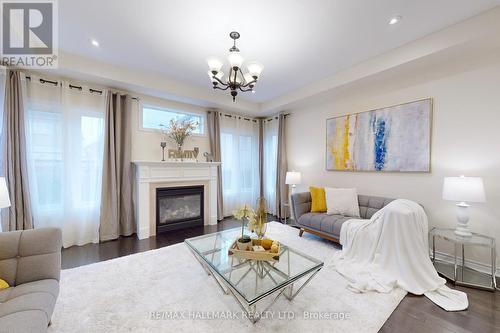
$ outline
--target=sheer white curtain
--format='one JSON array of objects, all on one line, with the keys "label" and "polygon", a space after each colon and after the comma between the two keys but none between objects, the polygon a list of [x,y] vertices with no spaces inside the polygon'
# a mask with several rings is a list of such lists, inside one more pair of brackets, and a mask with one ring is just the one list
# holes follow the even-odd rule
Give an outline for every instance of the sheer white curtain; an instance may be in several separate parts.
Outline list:
[{"label": "sheer white curtain", "polygon": [[258,145],[259,129],[258,122],[241,117],[235,116],[229,117],[225,115],[221,115],[220,123],[221,127],[221,135],[220,139],[221,147],[223,203],[224,201],[223,216],[230,216],[234,210],[244,204],[248,204],[254,206],[259,195],[259,164]]},{"label": "sheer white curtain", "polygon": [[278,131],[278,121],[273,118],[272,119],[264,121],[264,160],[264,193],[267,203],[268,214],[269,213],[277,216],[276,197],[276,185],[277,163],[277,153]]},{"label": "sheer white curtain", "polygon": [[[4,110],[5,96],[6,73],[6,68],[2,66],[0,66],[0,147],[3,147],[3,138],[4,140],[3,133]],[[3,176],[3,163],[2,159],[3,155],[0,151],[0,177]],[[0,224],[0,232],[1,230],[1,222]],[[0,216],[1,218],[1,213]]]},{"label": "sheer white curtain", "polygon": [[[6,72],[6,68],[2,66],[0,66],[0,147],[3,147],[3,124],[4,110],[5,94]],[[0,150],[0,177],[3,177],[3,155]],[[2,232],[2,209],[0,209],[0,232]]]},{"label": "sheer white curtain", "polygon": [[71,88],[67,82],[58,82],[57,86],[47,82],[42,84],[34,75],[27,84],[27,136],[28,156],[31,196],[35,228],[53,226],[61,228],[63,233],[63,247],[99,242],[99,213],[100,209],[104,127],[105,94],[92,93],[86,86],[81,89]]}]

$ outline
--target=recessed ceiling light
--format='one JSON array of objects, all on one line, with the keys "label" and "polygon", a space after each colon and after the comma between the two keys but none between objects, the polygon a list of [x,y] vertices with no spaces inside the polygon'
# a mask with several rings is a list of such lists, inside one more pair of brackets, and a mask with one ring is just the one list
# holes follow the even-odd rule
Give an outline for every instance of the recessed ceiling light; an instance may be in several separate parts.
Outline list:
[{"label": "recessed ceiling light", "polygon": [[393,25],[399,23],[402,18],[402,16],[398,15],[393,17],[389,20],[388,24],[390,25]]},{"label": "recessed ceiling light", "polygon": [[99,42],[97,40],[93,39],[90,40],[90,41],[93,46],[98,47],[99,47]]}]

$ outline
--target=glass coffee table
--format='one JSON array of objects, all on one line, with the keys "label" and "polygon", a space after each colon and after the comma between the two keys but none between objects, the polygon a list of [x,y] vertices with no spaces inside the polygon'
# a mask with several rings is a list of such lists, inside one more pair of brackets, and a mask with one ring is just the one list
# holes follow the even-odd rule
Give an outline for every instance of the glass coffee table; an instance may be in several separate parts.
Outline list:
[{"label": "glass coffee table", "polygon": [[[253,323],[257,322],[263,313],[269,309],[282,294],[291,301],[323,267],[323,262],[289,247],[284,244],[280,244],[280,261],[261,261],[242,259],[228,254],[229,248],[242,232],[240,228],[223,231],[188,239],[184,241],[208,274],[212,276],[222,290],[224,294],[231,294],[243,310],[248,319]],[[257,305],[265,304],[263,310],[258,310]]]}]

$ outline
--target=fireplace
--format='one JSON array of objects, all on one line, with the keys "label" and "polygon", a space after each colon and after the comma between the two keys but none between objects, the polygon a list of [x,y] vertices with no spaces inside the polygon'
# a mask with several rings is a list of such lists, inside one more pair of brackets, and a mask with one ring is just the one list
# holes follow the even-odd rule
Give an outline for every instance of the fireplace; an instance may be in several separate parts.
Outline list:
[{"label": "fireplace", "polygon": [[185,186],[179,187],[156,188],[156,234],[168,231],[204,225],[204,186]]}]

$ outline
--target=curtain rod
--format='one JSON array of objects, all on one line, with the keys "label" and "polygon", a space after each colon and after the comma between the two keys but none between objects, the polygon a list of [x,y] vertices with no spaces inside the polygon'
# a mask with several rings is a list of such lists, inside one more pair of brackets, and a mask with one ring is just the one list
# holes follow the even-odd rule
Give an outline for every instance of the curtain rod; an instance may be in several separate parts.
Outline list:
[{"label": "curtain rod", "polygon": [[242,119],[248,121],[250,121],[255,123],[259,122],[255,119],[253,119],[249,118],[236,115],[234,115],[223,113],[219,113],[221,117],[223,114],[225,117]]},{"label": "curtain rod", "polygon": [[[48,83],[57,86],[59,85],[59,82],[55,81],[48,80],[40,78],[39,81],[43,84]],[[69,88],[72,89],[83,90],[83,88],[84,87],[80,86],[69,84]],[[102,95],[103,91],[90,88],[89,87],[89,91],[92,93],[97,93]],[[31,77],[30,76],[26,76],[26,79],[31,81]],[[132,97],[132,99],[137,100],[139,100],[140,99],[136,97]]]},{"label": "curtain rod", "polygon": [[[267,118],[261,118],[253,119],[237,115],[234,115],[226,113],[219,112],[219,115],[227,117],[232,118],[232,117],[245,120],[250,121],[257,123],[259,121],[257,120],[268,121],[268,122],[279,118],[277,116],[266,119]],[[291,113],[288,113],[284,114],[284,116],[285,118],[291,115]],[[218,112],[216,111],[210,110],[207,112]]]},{"label": "curtain rod", "polygon": [[[278,115],[273,117],[266,119],[263,120],[268,122],[270,121],[279,119]],[[284,116],[285,118],[291,115],[291,113],[288,113],[284,114]]]}]

